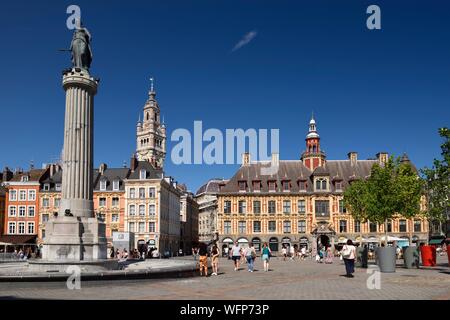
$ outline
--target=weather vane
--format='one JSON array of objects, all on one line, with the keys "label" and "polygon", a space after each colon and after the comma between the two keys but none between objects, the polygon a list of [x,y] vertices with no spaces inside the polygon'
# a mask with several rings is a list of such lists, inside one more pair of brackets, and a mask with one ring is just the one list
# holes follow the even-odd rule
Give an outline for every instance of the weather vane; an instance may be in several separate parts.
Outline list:
[{"label": "weather vane", "polygon": [[155,91],[154,90],[154,78],[152,77],[150,78],[151,86],[151,92]]}]

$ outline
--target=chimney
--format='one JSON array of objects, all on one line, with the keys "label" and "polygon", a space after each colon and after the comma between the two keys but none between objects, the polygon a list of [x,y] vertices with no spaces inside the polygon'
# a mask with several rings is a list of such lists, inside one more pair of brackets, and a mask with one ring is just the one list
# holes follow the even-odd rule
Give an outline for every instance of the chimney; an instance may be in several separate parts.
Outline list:
[{"label": "chimney", "polygon": [[348,159],[349,159],[352,166],[355,166],[357,163],[358,157],[358,153],[353,151],[348,153]]},{"label": "chimney", "polygon": [[105,163],[101,163],[99,169],[99,171],[100,175],[104,175],[105,172],[107,168],[107,165]]},{"label": "chimney", "polygon": [[13,173],[11,171],[8,167],[5,167],[3,171],[3,176],[2,178],[3,182],[9,181],[13,177]]},{"label": "chimney", "polygon": [[50,177],[54,177],[53,176],[55,173],[55,166],[54,164],[50,164],[49,168],[50,170],[49,175],[50,173]]},{"label": "chimney", "polygon": [[131,172],[134,172],[137,167],[137,165],[138,163],[136,158],[134,154],[133,154],[131,158],[130,165]]},{"label": "chimney", "polygon": [[246,166],[250,165],[251,157],[250,158],[250,153],[246,152],[242,154],[242,160],[241,164],[242,166]]},{"label": "chimney", "polygon": [[386,152],[380,152],[376,154],[377,159],[380,165],[383,165],[388,162],[388,153]]}]

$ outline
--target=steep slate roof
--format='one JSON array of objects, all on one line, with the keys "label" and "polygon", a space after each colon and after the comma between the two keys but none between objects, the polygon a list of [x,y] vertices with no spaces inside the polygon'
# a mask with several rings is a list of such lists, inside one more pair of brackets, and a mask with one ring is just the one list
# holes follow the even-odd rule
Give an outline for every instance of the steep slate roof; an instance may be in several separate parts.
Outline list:
[{"label": "steep slate roof", "polygon": [[53,176],[51,178],[49,175],[41,181],[41,191],[43,191],[43,186],[44,184],[48,184],[50,185],[50,189],[47,191],[56,191],[56,184],[61,184],[62,182],[62,170],[57,171],[59,172],[55,172]]},{"label": "steep slate roof", "polygon": [[147,179],[160,179],[163,177],[163,173],[162,169],[158,168],[159,169],[155,169],[150,162],[146,161],[137,161],[137,165],[135,171],[131,172],[128,178],[129,179],[140,179],[140,171],[144,168],[147,172]]},{"label": "steep slate roof", "polygon": [[130,172],[130,168],[106,168],[103,174],[104,175],[100,175],[100,171],[98,169],[94,170],[94,191],[100,191],[100,181],[105,179],[107,182],[106,191],[113,191],[113,180],[119,180],[119,191],[125,191],[123,180],[128,178]]},{"label": "steep slate roof", "polygon": [[46,169],[33,169],[27,172],[19,173],[14,174],[14,175],[10,181],[11,182],[21,182],[23,176],[28,176],[29,178],[28,182],[38,182],[46,171]]},{"label": "steep slate roof", "polygon": [[[268,181],[277,181],[276,192],[283,193],[281,187],[281,182],[288,180],[291,182],[290,192],[300,192],[298,181],[303,180],[307,182],[307,192],[313,192],[313,176],[329,176],[331,181],[336,180],[342,180],[342,188],[347,187],[352,176],[359,178],[364,178],[369,176],[373,165],[378,162],[375,160],[358,160],[356,165],[352,165],[350,160],[330,160],[326,162],[325,166],[317,168],[314,172],[310,170],[299,160],[294,160],[290,161],[280,161],[278,173],[270,176],[265,175],[261,175],[261,168],[270,166],[269,162],[260,162],[241,167],[225,186],[219,194],[239,193],[239,181],[247,181],[247,192],[253,192],[253,181],[261,181],[262,184],[260,193],[268,193]],[[334,184],[331,184],[331,192],[334,192]]]},{"label": "steep slate roof", "polygon": [[196,196],[198,196],[204,193],[209,193],[216,194],[218,193],[220,189],[220,185],[225,184],[230,180],[220,179],[212,179],[210,180],[199,188],[196,193]]}]

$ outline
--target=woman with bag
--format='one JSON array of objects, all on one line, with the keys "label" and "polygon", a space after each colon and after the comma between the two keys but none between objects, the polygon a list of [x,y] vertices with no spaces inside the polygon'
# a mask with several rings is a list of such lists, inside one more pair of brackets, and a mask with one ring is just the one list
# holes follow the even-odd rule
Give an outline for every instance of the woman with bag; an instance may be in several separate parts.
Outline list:
[{"label": "woman with bag", "polygon": [[345,264],[346,272],[346,277],[351,278],[353,278],[355,260],[356,258],[356,249],[351,239],[347,240],[347,244],[343,247],[341,254],[343,258]]},{"label": "woman with bag", "polygon": [[246,248],[245,253],[245,257],[247,261],[247,265],[248,269],[249,272],[253,272],[254,268],[254,263],[256,256],[256,252],[254,248],[252,243],[250,243],[248,248]]},{"label": "woman with bag", "polygon": [[271,254],[271,251],[266,241],[263,245],[262,254],[262,258],[264,266],[264,271],[267,272],[269,271],[269,262]]}]

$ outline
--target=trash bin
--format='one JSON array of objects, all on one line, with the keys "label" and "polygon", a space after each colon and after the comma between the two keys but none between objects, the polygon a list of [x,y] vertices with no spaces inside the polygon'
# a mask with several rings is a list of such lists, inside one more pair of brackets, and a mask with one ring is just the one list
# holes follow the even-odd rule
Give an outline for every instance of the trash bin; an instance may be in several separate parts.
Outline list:
[{"label": "trash bin", "polygon": [[436,264],[436,248],[433,246],[428,246],[424,245],[420,247],[421,252],[422,264],[424,266],[435,266]]},{"label": "trash bin", "polygon": [[377,263],[379,267],[381,272],[387,272],[385,273],[395,272],[396,266],[396,248],[394,247],[378,247],[376,251],[377,259]]},{"label": "trash bin", "polygon": [[417,247],[404,247],[403,250],[404,265],[406,269],[418,268],[419,266],[419,255]]},{"label": "trash bin", "polygon": [[357,250],[357,257],[356,266],[362,268],[367,268],[368,266],[368,248],[366,247],[358,247]]}]

